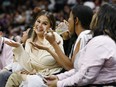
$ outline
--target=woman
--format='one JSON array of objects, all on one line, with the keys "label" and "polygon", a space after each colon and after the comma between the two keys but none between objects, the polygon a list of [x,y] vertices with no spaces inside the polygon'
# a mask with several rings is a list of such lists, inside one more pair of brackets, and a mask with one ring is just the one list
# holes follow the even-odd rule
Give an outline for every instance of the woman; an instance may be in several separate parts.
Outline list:
[{"label": "woman", "polygon": [[[89,26],[93,15],[92,9],[86,6],[80,5],[75,5],[72,9],[71,13],[70,11],[70,16],[68,20],[69,34],[70,32],[71,36],[76,34],[77,37],[78,35],[78,37],[75,42],[72,42],[76,45],[74,45],[74,49],[72,53],[73,53],[72,58],[69,58],[62,52],[57,43],[55,43],[55,41],[54,36],[50,36],[46,34],[46,38],[54,48],[56,53],[57,53],[58,57],[54,57],[57,62],[66,70],[69,70],[73,68],[73,64],[75,59],[75,56],[79,51],[80,50],[84,47],[85,47],[85,46],[90,39],[92,38],[92,34],[90,34]],[[44,46],[43,49],[41,46],[41,49],[47,50],[50,54],[51,52],[51,55],[56,54],[52,52],[53,51]],[[39,48],[40,49],[40,46],[36,46]],[[68,23],[65,20],[66,24]],[[71,42],[67,42],[67,44],[69,43]]]},{"label": "woman", "polygon": [[[21,65],[27,72],[24,72],[23,70],[22,75],[19,71],[19,73],[15,73],[10,76],[6,85],[6,87],[19,86],[23,79],[24,83],[26,81],[28,81],[29,84],[25,84],[23,85],[28,85],[28,87],[32,87],[32,86],[31,82],[35,82],[39,81],[41,84],[42,85],[46,85],[43,82],[42,78],[39,75],[48,75],[59,73],[62,69],[62,68],[54,59],[47,51],[39,49],[36,49],[33,45],[33,43],[35,43],[39,45],[44,45],[48,46],[52,51],[53,49],[53,48],[45,38],[44,36],[45,32],[49,30],[50,28],[54,30],[55,28],[55,21],[54,17],[51,13],[42,10],[38,13],[37,20],[35,22],[33,30],[34,30],[33,35],[30,39],[27,40],[25,46],[25,51],[23,48],[20,44],[13,42],[5,42],[11,46],[15,47],[14,52],[14,54],[17,59],[17,60]],[[60,43],[59,45],[63,52],[63,41],[61,37],[56,33],[54,31],[55,37],[57,42],[61,42]],[[38,75],[29,75],[30,74],[34,74],[32,73],[37,73]],[[33,81],[32,79],[36,77],[36,78],[38,78]],[[27,73],[28,75],[26,75]]]},{"label": "woman", "polygon": [[28,28],[24,31],[23,32],[21,39],[21,43],[25,44],[27,39],[29,39],[32,35],[33,29],[32,28]]},{"label": "woman", "polygon": [[[70,71],[60,74],[56,76],[51,76],[45,79],[50,79],[45,83],[50,87],[62,87],[75,85],[76,87],[79,86],[90,85],[88,84],[97,85],[116,85],[116,48],[116,15],[113,14],[116,14],[116,5],[110,4],[106,4],[102,6],[96,15],[91,23],[91,27],[93,35],[93,39],[90,40],[84,49],[82,49],[79,53],[75,58],[76,58],[74,64],[74,69],[70,70]],[[80,55],[78,59],[77,56],[79,55]]]}]

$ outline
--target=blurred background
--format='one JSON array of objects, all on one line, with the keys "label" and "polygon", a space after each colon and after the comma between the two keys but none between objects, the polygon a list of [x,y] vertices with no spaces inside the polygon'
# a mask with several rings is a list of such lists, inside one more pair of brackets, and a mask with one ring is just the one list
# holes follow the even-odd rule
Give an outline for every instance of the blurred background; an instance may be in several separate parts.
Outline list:
[{"label": "blurred background", "polygon": [[33,26],[33,19],[34,21],[33,13],[37,11],[33,9],[36,7],[40,7],[41,9],[45,9],[45,10],[53,12],[54,15],[57,21],[57,24],[65,19],[66,21],[68,18],[71,7],[75,4],[79,4],[86,5],[92,8],[94,12],[96,12],[102,4],[107,3],[116,3],[116,0],[0,0],[0,31],[4,32],[3,33],[3,37],[4,36],[8,38],[13,39],[16,37],[19,37],[19,40],[21,36],[23,31],[27,29],[28,28],[32,28]]}]

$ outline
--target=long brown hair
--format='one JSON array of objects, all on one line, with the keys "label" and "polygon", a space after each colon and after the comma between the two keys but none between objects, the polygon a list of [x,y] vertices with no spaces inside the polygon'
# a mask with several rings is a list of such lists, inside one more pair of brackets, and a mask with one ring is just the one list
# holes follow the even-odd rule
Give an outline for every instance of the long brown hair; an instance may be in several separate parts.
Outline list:
[{"label": "long brown hair", "polygon": [[106,4],[102,6],[101,7],[96,16],[92,22],[91,24],[91,28],[93,33],[93,37],[100,35],[106,35],[110,36],[116,43],[116,14],[115,16],[116,12],[116,5],[114,4]]},{"label": "long brown hair", "polygon": [[[45,15],[48,19],[50,21],[50,25],[53,31],[54,30],[55,30],[56,25],[56,21],[55,18],[52,13],[44,10],[39,10],[35,21],[37,20],[37,18],[43,15]],[[36,39],[37,35],[34,30],[32,36],[32,41],[34,41]],[[33,26],[33,28],[34,28],[34,27]]]}]

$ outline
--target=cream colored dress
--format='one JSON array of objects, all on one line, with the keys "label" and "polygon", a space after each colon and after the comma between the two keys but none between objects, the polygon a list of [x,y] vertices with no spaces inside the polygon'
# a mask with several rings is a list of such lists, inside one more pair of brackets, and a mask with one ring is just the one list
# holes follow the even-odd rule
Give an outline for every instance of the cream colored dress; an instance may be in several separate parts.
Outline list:
[{"label": "cream colored dress", "polygon": [[[34,69],[39,73],[43,75],[48,75],[60,72],[60,71],[62,68],[62,67],[58,65],[56,61],[52,56],[52,55],[45,50],[37,49],[35,50],[34,48],[32,51],[31,46],[33,46],[29,43],[33,40],[30,39],[28,40],[27,41],[25,47],[25,51],[23,47],[23,46],[20,45],[18,48],[14,49],[14,54],[16,59],[17,58],[18,61],[21,66],[23,66],[24,69],[30,72]],[[61,37],[56,33],[54,32],[56,39],[57,43],[58,42],[60,41],[61,43],[59,45],[63,52],[64,52],[63,47],[63,42],[62,37]],[[52,50],[55,51],[48,41],[45,39],[44,38],[44,42],[43,44],[48,47]]]}]

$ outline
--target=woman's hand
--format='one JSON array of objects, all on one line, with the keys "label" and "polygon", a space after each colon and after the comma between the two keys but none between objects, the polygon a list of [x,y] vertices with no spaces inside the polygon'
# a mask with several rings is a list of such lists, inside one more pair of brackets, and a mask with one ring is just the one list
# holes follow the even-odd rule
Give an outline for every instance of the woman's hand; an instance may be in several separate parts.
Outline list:
[{"label": "woman's hand", "polygon": [[48,87],[57,87],[57,85],[58,77],[54,75],[50,75],[52,76],[43,77],[46,79],[46,85],[48,85]]},{"label": "woman's hand", "polygon": [[30,42],[33,46],[39,49],[46,50],[50,49],[48,47],[43,45],[39,45],[33,42]]},{"label": "woman's hand", "polygon": [[36,70],[34,68],[33,71],[29,72],[25,70],[20,71],[21,74],[32,75],[36,74]]},{"label": "woman's hand", "polygon": [[49,76],[48,76],[43,77],[47,80],[56,80],[57,79],[58,81],[58,77],[55,75],[51,75]]},{"label": "woman's hand", "polygon": [[25,70],[22,70],[21,69],[20,74],[24,74],[28,75],[29,73],[29,72]]},{"label": "woman's hand", "polygon": [[19,47],[20,45],[20,43],[18,42],[13,41],[9,40],[11,41],[5,41],[6,44],[13,47]]},{"label": "woman's hand", "polygon": [[48,30],[46,34],[45,32],[45,38],[50,42],[48,43],[53,44],[55,41],[55,36],[53,32],[54,32],[54,31],[50,29],[49,32]]},{"label": "woman's hand", "polygon": [[53,81],[49,80],[48,80],[46,84],[49,86],[47,87],[57,87],[57,81],[59,80],[51,80]]}]

